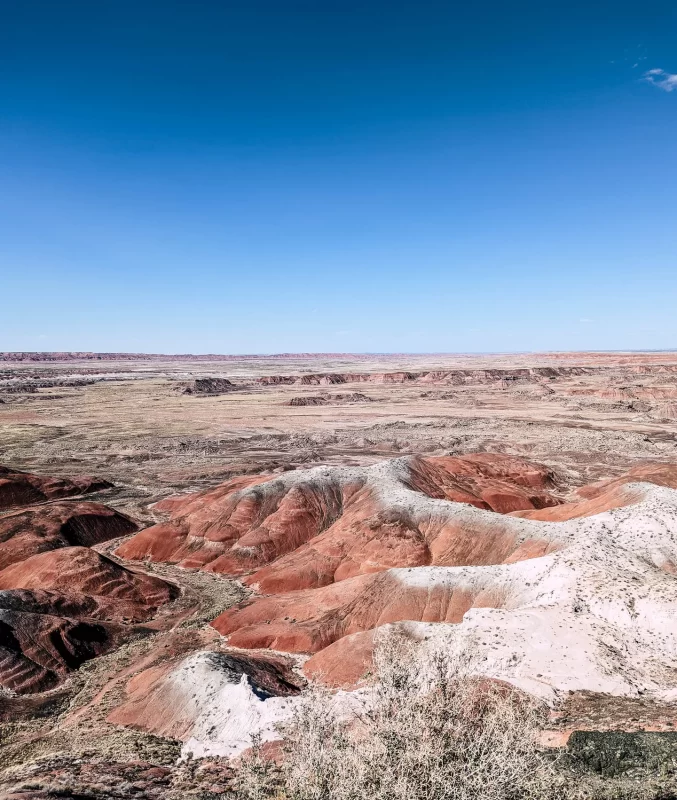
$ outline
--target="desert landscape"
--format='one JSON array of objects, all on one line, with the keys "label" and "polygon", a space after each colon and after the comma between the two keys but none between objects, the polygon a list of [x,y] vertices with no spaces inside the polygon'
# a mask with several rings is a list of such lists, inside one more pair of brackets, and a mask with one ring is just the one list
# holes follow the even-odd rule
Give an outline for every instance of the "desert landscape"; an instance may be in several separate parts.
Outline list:
[{"label": "desert landscape", "polygon": [[0,353],[0,758],[2,797],[217,797],[232,790],[231,759],[248,752],[255,740],[272,745],[310,687],[325,687],[341,706],[361,701],[373,672],[374,645],[385,632],[399,635],[419,651],[441,649],[468,657],[475,673],[525,693],[548,710],[542,741],[553,750],[570,748],[584,735],[670,735],[677,724],[677,645],[675,577],[677,570],[677,356],[674,352],[572,353],[489,355],[150,356],[90,353]]},{"label": "desert landscape", "polygon": [[250,2],[139,0],[0,2],[0,800],[677,800],[677,157],[677,4],[673,3]]}]

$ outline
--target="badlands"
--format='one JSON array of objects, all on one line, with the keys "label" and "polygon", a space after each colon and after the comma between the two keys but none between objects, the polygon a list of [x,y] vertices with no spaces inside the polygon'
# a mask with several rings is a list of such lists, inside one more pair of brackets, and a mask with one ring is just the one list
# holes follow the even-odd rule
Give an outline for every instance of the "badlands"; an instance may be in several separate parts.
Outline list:
[{"label": "badlands", "polygon": [[677,353],[570,353],[505,355],[205,357],[0,353],[0,797],[205,797],[228,790],[227,758],[248,749],[253,734],[272,741],[310,683],[327,685],[346,706],[362,701],[375,643],[384,631],[396,631],[427,649],[464,654],[479,674],[506,682],[538,698],[550,708],[551,743],[564,745],[572,731],[672,731],[677,723]]}]

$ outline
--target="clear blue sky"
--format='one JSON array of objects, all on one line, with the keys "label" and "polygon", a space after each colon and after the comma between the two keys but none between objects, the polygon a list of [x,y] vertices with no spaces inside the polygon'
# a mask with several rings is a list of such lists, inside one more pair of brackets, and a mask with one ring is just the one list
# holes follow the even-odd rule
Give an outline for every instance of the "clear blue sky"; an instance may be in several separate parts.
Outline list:
[{"label": "clear blue sky", "polygon": [[676,348],[677,342],[677,2],[416,2],[165,0],[0,0],[0,350],[66,350],[240,353],[294,351],[486,351],[568,349]]}]

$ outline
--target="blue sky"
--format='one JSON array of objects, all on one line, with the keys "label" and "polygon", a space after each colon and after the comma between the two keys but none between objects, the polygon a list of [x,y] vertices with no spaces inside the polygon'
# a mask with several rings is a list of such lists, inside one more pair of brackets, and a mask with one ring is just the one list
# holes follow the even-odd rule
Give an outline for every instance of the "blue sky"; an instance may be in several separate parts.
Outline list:
[{"label": "blue sky", "polygon": [[76,0],[0,0],[0,350],[68,350],[243,353],[301,351],[456,352],[677,347],[677,3],[575,2],[279,2]]}]

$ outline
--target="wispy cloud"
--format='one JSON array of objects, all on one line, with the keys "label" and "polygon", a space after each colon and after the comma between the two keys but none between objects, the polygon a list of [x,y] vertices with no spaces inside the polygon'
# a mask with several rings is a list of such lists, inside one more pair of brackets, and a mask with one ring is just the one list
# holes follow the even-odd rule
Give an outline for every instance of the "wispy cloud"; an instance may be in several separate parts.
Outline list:
[{"label": "wispy cloud", "polygon": [[677,89],[677,74],[671,74],[660,68],[656,68],[646,71],[643,75],[644,80],[649,83],[667,92],[671,92]]}]

